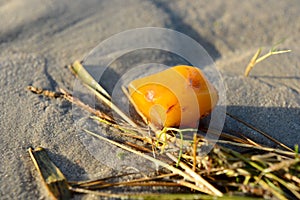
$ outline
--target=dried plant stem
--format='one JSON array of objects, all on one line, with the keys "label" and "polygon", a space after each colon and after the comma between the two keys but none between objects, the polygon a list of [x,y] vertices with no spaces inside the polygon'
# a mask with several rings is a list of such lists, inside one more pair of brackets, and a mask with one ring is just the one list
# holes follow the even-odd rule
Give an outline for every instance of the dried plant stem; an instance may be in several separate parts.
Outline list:
[{"label": "dried plant stem", "polygon": [[100,111],[95,109],[84,103],[78,99],[74,97],[69,93],[62,89],[60,89],[61,93],[64,94],[63,98],[76,105],[93,114],[98,117],[102,119],[107,120],[112,123],[114,123],[114,121],[111,117]]},{"label": "dried plant stem", "polygon": [[49,193],[53,199],[70,199],[71,197],[71,193],[69,189],[70,187],[67,181],[67,180],[62,173],[49,158],[46,152],[42,147],[39,147],[35,149],[29,148],[28,151],[30,156],[35,166],[43,180],[44,183],[49,192]]},{"label": "dried plant stem", "polygon": [[254,177],[254,178],[259,185],[264,189],[268,191],[271,191],[278,199],[283,200],[289,200],[281,194],[276,190],[269,186],[266,182],[259,178],[255,176]]},{"label": "dried plant stem", "polygon": [[[151,199],[170,200],[191,199],[215,200],[217,198],[216,197],[203,194],[191,194],[181,193],[177,194],[171,193],[167,194],[157,193],[126,193],[116,194],[101,192],[86,189],[80,188],[70,188],[71,191],[79,193],[88,194],[92,194],[97,196],[101,196],[110,198],[131,199]],[[233,196],[227,196],[222,198],[224,200],[253,200],[253,197]],[[193,185],[188,182],[184,181],[179,181],[180,185],[182,185],[186,187],[193,187]]]},{"label": "dried plant stem", "polygon": [[127,181],[121,182],[117,182],[113,183],[103,182],[103,181],[98,184],[82,185],[78,185],[78,187],[83,187],[87,189],[101,189],[111,187],[115,187],[134,186],[176,186],[181,186],[177,183],[173,182],[168,181],[170,182],[154,182],[155,180],[165,178],[163,177],[167,177],[174,176],[174,174],[165,174],[160,176],[154,177],[141,178]]},{"label": "dried plant stem", "polygon": [[271,148],[267,147],[260,146],[256,146],[249,144],[242,144],[237,142],[233,142],[224,140],[208,140],[208,142],[218,143],[223,144],[227,144],[239,147],[249,148],[254,149],[260,150],[268,152],[272,152],[276,153],[290,157],[295,157],[295,152],[286,151],[278,149]]},{"label": "dried plant stem", "polygon": [[119,198],[128,196],[125,194],[114,194],[102,192],[90,190],[88,189],[74,187],[70,187],[70,191],[78,193],[89,194],[91,194],[99,196],[114,198]]},{"label": "dried plant stem", "polygon": [[202,128],[201,130],[209,134],[212,134],[216,136],[220,136],[220,138],[226,139],[232,141],[244,144],[251,144],[250,142],[245,139],[240,138],[229,134],[224,132],[220,133],[222,134],[220,135],[219,131],[213,130],[215,129]]},{"label": "dried plant stem", "polygon": [[[213,194],[217,196],[222,196],[223,194],[217,189],[204,179],[198,174],[189,167],[184,163],[180,161],[179,164],[179,166],[185,170],[190,176],[194,178],[197,186],[203,187],[203,186],[209,189],[212,193]],[[167,153],[167,156],[173,160],[175,162],[177,162],[177,158],[171,154],[169,153]]]},{"label": "dried plant stem", "polygon": [[280,142],[266,133],[258,129],[252,125],[246,122],[231,114],[230,114],[227,112],[226,114],[233,119],[239,122],[252,129],[261,134],[265,137],[269,139],[273,142],[289,151],[293,152],[293,150],[284,144]]},{"label": "dried plant stem", "polygon": [[291,52],[291,50],[283,50],[279,51],[275,50],[272,50],[270,51],[266,54],[265,55],[260,57],[259,59],[258,57],[255,63],[256,64],[264,60],[272,55],[281,54]]},{"label": "dried plant stem", "polygon": [[[130,173],[128,174],[124,174],[116,176],[99,179],[95,180],[87,181],[71,182],[71,183],[69,182],[70,185],[73,186],[84,188],[89,188],[89,189],[97,187],[98,189],[98,186],[103,187],[101,186],[110,182],[106,182],[106,180],[130,175],[134,175],[136,173]],[[178,174],[168,173],[170,174],[163,174],[153,177],[148,177],[131,180],[129,181],[112,183],[110,184],[115,184],[115,186],[121,185],[125,185],[128,183],[135,183],[142,182],[153,181],[165,178],[169,178]]]},{"label": "dried plant stem", "polygon": [[[173,172],[174,173],[179,175],[183,177],[183,178],[192,182],[197,182],[198,184],[198,181],[196,180],[188,174],[166,163],[147,155],[142,153],[138,151],[136,151],[117,142],[113,141],[101,136],[94,133],[85,129],[84,130],[85,132],[95,137],[110,143],[123,149],[138,155],[146,159],[151,161],[156,164]],[[199,191],[203,192],[207,194],[210,194],[218,196],[222,196],[222,193],[213,193],[213,192],[202,185],[202,187],[200,186],[195,185],[195,189]]]},{"label": "dried plant stem", "polygon": [[87,85],[86,86],[87,88],[95,94],[97,98],[98,98],[103,102],[110,108],[116,112],[121,118],[132,126],[134,127],[138,127],[136,123],[134,122],[126,115],[114,104],[108,99],[104,97],[101,93],[97,92],[96,90],[91,87]]},{"label": "dried plant stem", "polygon": [[255,66],[256,62],[257,59],[261,52],[261,48],[259,48],[250,61],[246,68],[244,75],[245,77],[249,77],[248,76],[253,67]]},{"label": "dried plant stem", "polygon": [[[140,140],[141,140],[149,144],[153,144],[153,138],[141,136],[142,135],[146,135],[143,130],[140,129],[140,130],[133,129],[133,127],[124,127],[121,125],[116,124],[100,118],[98,117],[92,116],[91,118],[98,121],[99,122],[106,124],[114,128],[119,130],[121,135],[126,136]],[[139,135],[138,133],[139,131]]]},{"label": "dried plant stem", "polygon": [[111,122],[109,123],[114,123],[114,121],[111,117],[100,111],[95,109],[84,103],[80,100],[74,97],[69,93],[66,91],[62,89],[60,89],[60,92],[55,92],[34,87],[35,86],[28,86],[27,89],[34,93],[43,95],[44,96],[52,98],[62,98],[80,107],[89,112],[102,119]]},{"label": "dried plant stem", "polygon": [[196,171],[197,159],[197,151],[198,141],[199,143],[197,136],[196,132],[195,134],[194,132],[193,139],[193,166],[192,170],[195,171]]},{"label": "dried plant stem", "polygon": [[283,50],[279,51],[274,48],[276,47],[272,47],[272,49],[266,54],[260,57],[259,57],[261,53],[262,48],[259,48],[250,61],[245,70],[244,75],[245,77],[249,77],[248,76],[253,67],[260,62],[264,60],[273,55],[285,53],[291,52],[291,50]]},{"label": "dried plant stem", "polygon": [[119,116],[133,127],[137,127],[137,124],[135,123],[126,115],[114,104],[111,102],[111,98],[110,96],[103,87],[98,84],[91,75],[87,72],[83,66],[80,61],[75,61],[70,67],[71,71],[78,77],[91,92],[96,95],[97,98],[103,102],[110,108],[116,112]]},{"label": "dried plant stem", "polygon": [[92,88],[103,95],[105,98],[110,99],[111,99],[110,95],[107,92],[97,81],[95,81],[93,77],[87,72],[83,66],[80,61],[76,60],[73,64],[69,66],[70,70],[84,83]]},{"label": "dried plant stem", "polygon": [[55,92],[47,90],[40,88],[39,88],[32,86],[27,86],[27,89],[32,92],[36,94],[39,94],[47,97],[54,98],[64,98],[64,94],[63,94],[59,92]]},{"label": "dried plant stem", "polygon": [[239,158],[250,165],[254,168],[260,171],[261,172],[261,176],[264,176],[272,180],[274,180],[278,182],[284,186],[292,192],[296,197],[300,199],[300,195],[297,191],[299,188],[293,184],[291,183],[286,183],[285,181],[274,174],[272,173],[264,173],[264,170],[267,170],[268,172],[268,169],[269,168],[265,169],[255,162],[250,159],[245,157],[239,153],[232,150],[227,149],[223,149],[225,150],[232,154],[236,157]]}]

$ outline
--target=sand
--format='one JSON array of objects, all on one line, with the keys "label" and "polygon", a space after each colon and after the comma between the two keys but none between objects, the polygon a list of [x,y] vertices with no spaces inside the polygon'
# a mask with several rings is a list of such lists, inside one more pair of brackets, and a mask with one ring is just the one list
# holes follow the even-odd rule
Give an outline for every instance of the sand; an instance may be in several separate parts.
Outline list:
[{"label": "sand", "polygon": [[[135,0],[122,1],[114,0],[101,1],[93,0],[86,1],[80,0],[73,1],[61,0],[44,1],[38,0],[0,0],[0,84],[1,88],[0,103],[0,125],[1,129],[0,148],[0,199],[43,199],[48,197],[41,187],[40,180],[26,150],[30,146],[42,146],[48,149],[51,158],[61,169],[68,179],[75,180],[91,177],[104,177],[110,175],[117,170],[105,165],[91,155],[77,135],[72,115],[72,105],[62,100],[54,100],[37,96],[25,90],[27,84],[54,90],[61,87],[72,91],[74,79],[64,66],[83,57],[100,42],[116,33],[138,27],[150,26],[170,28],[186,34],[202,44],[214,60],[226,84],[227,104],[228,111],[264,131],[291,147],[300,143],[300,42],[300,5],[297,0],[283,1],[270,0],[266,1],[258,0],[243,2],[237,0],[225,1],[161,1],[153,0],[149,1]],[[256,66],[248,78],[243,78],[243,72],[249,60],[259,47],[263,46],[266,50],[283,38],[287,39],[279,46],[283,49],[291,49],[292,53],[274,56]],[[254,132],[227,118],[225,126],[226,130],[241,131],[260,142],[273,145]],[[89,198],[83,195],[79,198]]]}]

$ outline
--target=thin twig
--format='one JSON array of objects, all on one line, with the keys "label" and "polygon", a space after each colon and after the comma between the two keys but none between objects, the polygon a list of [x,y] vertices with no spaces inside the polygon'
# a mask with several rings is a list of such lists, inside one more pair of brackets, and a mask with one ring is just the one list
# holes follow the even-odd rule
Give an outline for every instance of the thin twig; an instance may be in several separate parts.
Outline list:
[{"label": "thin twig", "polygon": [[253,67],[255,66],[256,62],[257,59],[260,54],[262,49],[260,48],[259,48],[250,61],[247,67],[246,68],[244,75],[245,77],[249,77],[248,76]]},{"label": "thin twig", "polygon": [[193,166],[192,170],[195,171],[196,171],[197,159],[197,150],[198,140],[197,135],[198,134],[194,133],[193,138]]},{"label": "thin twig", "polygon": [[260,62],[264,60],[273,55],[287,53],[292,51],[290,50],[278,50],[275,48],[279,43],[275,45],[274,45],[268,53],[260,57],[259,56],[261,53],[262,48],[259,48],[250,61],[245,70],[244,75],[245,77],[249,77],[248,76],[253,67]]},{"label": "thin twig", "polygon": [[232,115],[227,112],[226,113],[227,115],[233,119],[234,119],[239,122],[252,129],[261,134],[265,137],[269,139],[273,142],[290,151],[293,152],[293,150],[284,144],[280,142],[266,133],[258,129],[252,125],[242,120],[237,117]]},{"label": "thin twig", "polygon": [[[179,166],[185,170],[187,174],[194,178],[197,186],[203,187],[203,186],[211,191],[213,195],[219,196],[223,196],[223,194],[217,189],[204,179],[198,174],[190,168],[184,163],[180,161],[179,164]],[[171,154],[169,153],[167,153],[167,156],[173,160],[175,162],[177,162],[177,158]]]},{"label": "thin twig", "polygon": [[94,93],[98,99],[104,102],[109,108],[113,110],[124,120],[132,126],[135,127],[137,127],[137,124],[134,122],[126,115],[114,104],[108,99],[100,93],[98,92],[93,88],[88,85],[85,85],[88,89]]},{"label": "thin twig", "polygon": [[[171,171],[176,174],[180,175],[187,180],[194,182],[195,180],[188,174],[166,163],[147,155],[135,150],[134,150],[119,143],[108,139],[85,129],[83,129],[85,132],[95,137],[110,143],[123,149],[138,155],[146,159],[151,161],[156,164]],[[195,185],[196,190],[209,194],[213,194],[211,191],[206,189],[207,188],[200,187]]]},{"label": "thin twig", "polygon": [[249,148],[253,149],[262,150],[268,152],[272,152],[287,156],[291,157],[295,157],[295,153],[294,152],[286,151],[278,149],[276,149],[268,147],[259,146],[255,146],[251,144],[242,144],[237,142],[233,142],[224,140],[208,140],[208,142],[216,143],[227,144],[233,145],[235,146]]},{"label": "thin twig", "polygon": [[63,98],[76,105],[91,113],[100,118],[104,120],[106,120],[110,122],[111,123],[115,123],[114,119],[109,116],[106,114],[96,109],[95,109],[84,103],[80,100],[69,93],[62,89],[60,89],[60,91],[63,95],[64,94]]},{"label": "thin twig", "polygon": [[96,95],[96,97],[106,104],[107,106],[113,110],[124,120],[132,126],[135,127],[137,127],[136,123],[135,123],[119,109],[116,105],[111,102],[111,98],[110,96],[103,87],[98,84],[94,79],[85,69],[81,63],[82,62],[76,61],[71,65],[70,64],[70,68],[73,73],[76,74],[86,87]]},{"label": "thin twig", "polygon": [[27,89],[34,93],[42,95],[47,97],[54,98],[62,98],[82,108],[87,111],[104,120],[106,120],[110,122],[110,123],[114,123],[114,121],[111,117],[100,111],[95,109],[84,103],[80,100],[74,97],[69,93],[66,91],[62,89],[60,89],[60,92],[55,92],[47,90],[41,88],[37,88],[33,86],[28,86]]},{"label": "thin twig", "polygon": [[86,188],[87,189],[101,189],[111,187],[116,187],[135,186],[180,186],[177,184],[172,180],[171,180],[168,182],[155,182],[155,180],[164,179],[162,178],[171,177],[175,175],[175,174],[171,173],[173,174],[165,174],[154,177],[150,177],[134,179],[134,180],[120,182],[110,183],[101,181],[90,184],[84,185],[78,185],[78,187]]}]

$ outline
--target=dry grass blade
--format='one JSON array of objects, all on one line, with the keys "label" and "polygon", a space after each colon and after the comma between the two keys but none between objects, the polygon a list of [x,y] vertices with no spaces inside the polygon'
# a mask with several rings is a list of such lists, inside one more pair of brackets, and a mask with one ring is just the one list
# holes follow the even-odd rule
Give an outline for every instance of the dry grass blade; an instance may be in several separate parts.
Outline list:
[{"label": "dry grass blade", "polygon": [[164,174],[152,177],[148,177],[136,179],[129,181],[123,182],[109,183],[108,180],[110,179],[127,176],[132,175],[134,175],[134,173],[128,173],[130,174],[126,174],[109,177],[95,180],[90,181],[72,182],[71,183],[72,186],[80,187],[88,189],[95,188],[101,188],[104,186],[105,188],[107,184],[114,184],[114,186],[122,185],[126,185],[128,183],[137,183],[142,182],[153,181],[165,178],[169,178],[176,175],[176,174],[171,173],[167,174]]},{"label": "dry grass blade", "polygon": [[66,91],[62,89],[60,89],[60,92],[55,92],[38,88],[32,86],[28,86],[27,89],[34,93],[42,95],[47,97],[54,98],[62,98],[82,108],[87,111],[104,120],[106,120],[110,122],[110,123],[114,123],[114,120],[109,116],[104,113],[97,110],[84,103],[80,100],[74,97],[69,93]]},{"label": "dry grass blade", "polygon": [[155,181],[161,179],[168,177],[174,176],[176,174],[164,174],[154,177],[152,177],[140,178],[128,181],[120,182],[116,182],[112,183],[101,181],[95,181],[88,183],[78,185],[77,187],[88,189],[91,189],[95,190],[96,189],[100,189],[112,187],[117,187],[136,186],[172,186],[172,187],[176,186],[180,186],[179,184],[174,182],[175,181]]},{"label": "dry grass blade", "polygon": [[196,171],[197,159],[197,148],[199,140],[198,141],[197,135],[198,134],[194,133],[193,138],[193,166],[192,170],[195,171]]},{"label": "dry grass blade", "polygon": [[260,54],[262,49],[260,48],[259,48],[250,61],[246,68],[244,75],[245,77],[249,77],[248,76],[253,67],[255,66],[257,58],[258,58]]},{"label": "dry grass blade", "polygon": [[259,56],[261,53],[262,48],[259,48],[250,61],[245,70],[244,75],[245,77],[249,77],[248,76],[253,67],[260,62],[273,55],[287,53],[292,51],[290,50],[277,50],[276,47],[278,45],[282,42],[282,41],[272,47],[268,53],[260,57]]},{"label": "dry grass blade", "polygon": [[215,130],[211,128],[210,129],[206,128],[200,128],[200,130],[206,133],[211,134],[218,137],[219,136],[221,137],[219,138],[225,139],[229,141],[237,142],[243,144],[251,144],[253,143],[245,138],[244,139],[231,135],[228,133],[222,132],[220,135],[219,131]]},{"label": "dry grass blade", "polygon": [[70,187],[70,190],[73,192],[85,194],[90,194],[99,196],[103,197],[116,198],[123,198],[121,197],[125,198],[130,195],[127,194],[114,194],[106,192],[102,192],[86,189],[82,188]]},{"label": "dry grass blade", "polygon": [[[276,168],[275,167],[267,168],[263,167],[267,165],[267,163],[260,163],[256,162],[245,156],[239,153],[229,149],[224,149],[224,150],[238,158],[252,167],[258,172],[260,173],[260,178],[265,177],[269,180],[268,185],[274,187],[275,187],[279,190],[281,188],[274,186],[280,184],[290,191],[296,197],[300,199],[300,194],[296,191],[300,191],[300,187],[296,186],[294,183],[288,182],[282,178],[279,178],[279,176],[272,171],[274,171],[276,170],[277,172],[283,169],[283,167],[287,167],[287,164],[290,168],[290,166],[298,163],[299,159],[297,158],[293,158],[295,159],[294,163],[293,161],[288,162],[284,161],[286,163],[281,164],[277,164]],[[282,162],[281,159],[283,158],[279,158],[279,161]],[[271,168],[274,170],[269,170],[271,169]],[[275,183],[277,184],[273,184],[273,182]],[[267,171],[267,173],[264,172]]]},{"label": "dry grass blade", "polygon": [[[85,129],[84,130],[85,132],[97,138],[110,143],[123,149],[138,155],[156,164],[173,172],[174,173],[179,175],[183,177],[183,178],[192,182],[195,182],[195,179],[188,174],[166,163],[147,155],[135,150],[134,150],[119,143],[106,138],[96,134],[92,132]],[[205,188],[195,185],[195,188],[197,188],[197,190],[203,192],[207,194],[213,194],[211,191]],[[215,195],[217,195],[216,193]]]},{"label": "dry grass blade", "polygon": [[78,99],[74,97],[69,93],[62,89],[60,89],[61,93],[65,94],[64,95],[64,98],[74,104],[80,107],[89,112],[102,119],[108,120],[109,122],[114,123],[114,121],[111,117],[104,113],[100,111],[95,109],[84,103]]},{"label": "dry grass blade", "polygon": [[27,89],[32,92],[36,94],[38,94],[51,98],[63,98],[63,94],[59,92],[55,92],[47,90],[40,88],[39,88],[32,86],[27,86]]},{"label": "dry grass blade", "polygon": [[97,81],[95,81],[93,77],[87,72],[83,66],[80,61],[76,61],[71,65],[69,67],[73,73],[77,76],[78,76],[81,81],[89,86],[98,92],[102,94],[105,98],[110,99],[111,99],[110,95],[107,92]]},{"label": "dry grass blade", "polygon": [[84,84],[97,98],[103,102],[110,108],[116,112],[120,117],[132,126],[135,127],[137,127],[136,123],[135,123],[119,109],[116,105],[111,102],[111,99],[109,95],[104,88],[101,87],[85,69],[82,64],[78,61],[75,61],[74,64],[71,65],[70,68],[74,74],[80,78],[80,79]]},{"label": "dry grass blade", "polygon": [[[204,179],[198,174],[190,168],[184,163],[180,161],[179,164],[179,166],[185,170],[187,174],[194,178],[196,185],[200,187],[204,187],[210,190],[212,195],[219,196],[223,196],[223,194],[217,189]],[[172,155],[173,154],[167,153],[168,157],[172,159],[175,163],[177,160],[177,158]]]},{"label": "dry grass blade", "polygon": [[257,177],[254,177],[254,178],[261,187],[268,191],[271,191],[273,195],[275,195],[278,199],[283,200],[288,200],[287,198],[276,190],[269,186],[266,182],[262,180]]},{"label": "dry grass blade", "polygon": [[[215,196],[199,194],[192,194],[180,193],[176,194],[172,193],[167,194],[147,193],[140,193],[136,194],[130,193],[114,194],[102,192],[95,191],[81,188],[71,188],[70,190],[74,192],[88,194],[92,194],[98,196],[106,197],[110,198],[131,199],[150,199],[171,200],[192,200],[196,199],[207,200],[215,200],[220,198],[215,197]],[[225,196],[221,198],[223,200],[253,200],[253,197],[233,196]],[[189,184],[187,184],[186,187],[189,187]],[[257,200],[259,200],[258,197]]]},{"label": "dry grass blade", "polygon": [[243,124],[248,127],[263,135],[265,137],[269,139],[273,142],[282,147],[288,150],[289,151],[293,152],[293,150],[277,140],[266,133],[258,129],[252,125],[242,120],[237,117],[232,115],[233,114],[226,113],[228,116]]},{"label": "dry grass blade", "polygon": [[66,179],[62,173],[49,158],[46,152],[43,148],[39,147],[34,150],[31,148],[27,149],[35,166],[42,178],[49,192],[49,193],[53,199],[70,199],[72,194],[71,193],[69,189],[70,186],[68,184]]},{"label": "dry grass blade", "polygon": [[242,147],[250,149],[262,150],[262,151],[278,153],[278,154],[290,157],[295,157],[295,153],[294,152],[286,151],[278,149],[271,148],[269,147],[257,146],[250,144],[246,144],[235,142],[228,141],[224,140],[208,140],[211,142],[222,144],[227,144],[239,147]]}]

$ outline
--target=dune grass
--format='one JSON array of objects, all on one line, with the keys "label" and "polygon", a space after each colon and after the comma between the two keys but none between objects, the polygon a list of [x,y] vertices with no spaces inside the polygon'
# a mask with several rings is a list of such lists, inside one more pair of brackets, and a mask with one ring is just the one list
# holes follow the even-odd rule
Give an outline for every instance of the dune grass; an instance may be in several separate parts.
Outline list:
[{"label": "dune grass", "polygon": [[[112,129],[112,133],[125,137],[124,141],[115,141],[86,129],[82,130],[87,134],[150,161],[159,166],[158,171],[149,173],[146,177],[141,174],[135,174],[135,178],[125,181],[115,181],[113,176],[103,179],[76,182],[67,180],[68,190],[74,193],[87,193],[112,198],[173,199],[214,199],[218,197],[222,199],[250,199],[254,197],[261,198],[294,199],[300,199],[300,157],[298,153],[298,146],[292,149],[252,126],[229,113],[226,114],[264,136],[281,147],[277,149],[266,146],[250,139],[245,135],[238,137],[223,132],[218,141],[206,139],[202,136],[209,130],[187,129],[179,129],[168,127],[158,130],[142,116],[145,125],[140,125],[123,113],[117,106],[113,105],[107,92],[99,84],[90,84],[95,82],[79,61],[69,67],[75,75],[83,82],[87,89],[93,92],[99,99],[111,109],[117,112],[119,117],[124,123],[120,124],[117,120],[103,111],[94,109],[75,98],[69,93],[64,90],[53,92],[29,86],[28,89],[35,93],[54,98],[62,98],[88,111],[94,116],[90,117],[100,124],[104,124]],[[267,55],[258,58],[262,50],[258,50],[248,66],[244,76],[247,76],[254,65],[272,55],[289,51],[278,51],[274,48]],[[171,188],[170,193],[160,194],[153,191],[154,187],[186,188],[183,193],[173,193]],[[129,192],[133,187],[145,187],[150,192]],[[215,145],[208,154],[201,154],[201,149],[211,145]],[[123,188],[127,188],[128,193],[116,192],[111,192],[111,188]],[[139,145],[128,142],[126,138],[142,141],[144,145]],[[192,134],[192,139],[184,139],[183,134]],[[127,97],[126,88],[122,89]],[[50,172],[45,176],[54,176]],[[37,162],[36,167],[42,167]]]}]

